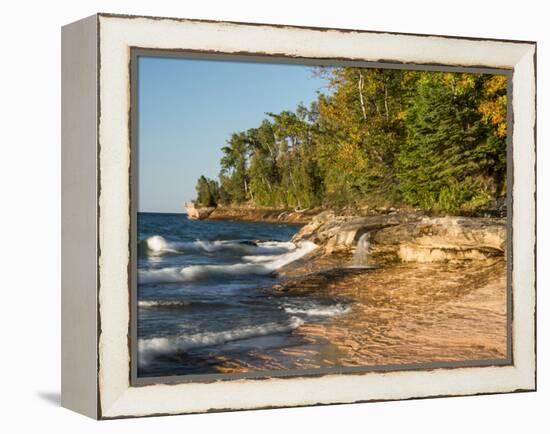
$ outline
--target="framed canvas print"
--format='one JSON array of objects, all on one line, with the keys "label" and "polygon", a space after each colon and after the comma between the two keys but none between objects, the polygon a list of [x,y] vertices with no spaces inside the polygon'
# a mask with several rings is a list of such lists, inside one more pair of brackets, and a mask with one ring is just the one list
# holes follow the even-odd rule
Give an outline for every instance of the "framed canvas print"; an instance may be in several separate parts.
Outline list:
[{"label": "framed canvas print", "polygon": [[536,44],[532,42],[98,14],[63,27],[62,36],[62,236],[62,405],[97,419],[530,391],[536,388],[535,289],[535,154]]}]

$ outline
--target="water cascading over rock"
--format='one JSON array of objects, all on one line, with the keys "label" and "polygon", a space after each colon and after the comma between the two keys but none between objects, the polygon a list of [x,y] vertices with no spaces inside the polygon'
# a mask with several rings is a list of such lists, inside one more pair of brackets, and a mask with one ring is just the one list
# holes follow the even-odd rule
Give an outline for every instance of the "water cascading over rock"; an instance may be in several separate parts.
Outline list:
[{"label": "water cascading over rock", "polygon": [[371,236],[369,232],[365,232],[367,233],[362,234],[358,240],[352,264],[355,267],[364,267],[368,266],[368,256],[370,244],[370,240]]}]

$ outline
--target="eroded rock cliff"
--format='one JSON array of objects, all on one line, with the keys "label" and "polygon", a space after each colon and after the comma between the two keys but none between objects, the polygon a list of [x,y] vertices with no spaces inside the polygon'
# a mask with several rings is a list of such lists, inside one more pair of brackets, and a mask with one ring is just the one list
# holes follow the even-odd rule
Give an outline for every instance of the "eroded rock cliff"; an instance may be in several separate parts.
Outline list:
[{"label": "eroded rock cliff", "polygon": [[506,250],[506,228],[505,219],[497,218],[463,217],[432,217],[416,213],[397,213],[364,217],[338,216],[332,211],[326,211],[316,216],[293,237],[293,241],[310,240],[321,246],[325,254],[329,255],[337,252],[352,253],[363,234],[369,233],[369,256],[376,262],[430,262],[464,260],[483,260],[497,256],[503,256]]}]

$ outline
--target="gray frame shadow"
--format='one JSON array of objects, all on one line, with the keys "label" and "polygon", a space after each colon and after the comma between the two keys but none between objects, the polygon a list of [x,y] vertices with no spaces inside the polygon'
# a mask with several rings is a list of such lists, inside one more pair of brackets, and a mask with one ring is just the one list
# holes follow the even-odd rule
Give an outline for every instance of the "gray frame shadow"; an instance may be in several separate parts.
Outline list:
[{"label": "gray frame shadow", "polygon": [[[461,368],[470,367],[505,366],[513,365],[513,298],[512,277],[513,255],[512,243],[513,239],[513,146],[512,142],[514,121],[512,104],[513,86],[513,69],[505,69],[480,66],[454,66],[439,64],[421,64],[401,63],[394,61],[382,61],[376,62],[331,58],[313,58],[247,53],[234,54],[210,51],[169,49],[153,49],[137,47],[130,47],[129,71],[130,75],[130,105],[129,109],[130,157],[129,182],[130,194],[130,260],[129,269],[130,317],[128,335],[128,344],[130,355],[130,387],[136,387],[157,384],[205,383],[241,379],[260,380],[274,378],[315,377],[331,374],[359,375],[369,372],[388,372]],[[506,259],[507,275],[507,357],[502,359],[488,359],[442,362],[375,365],[351,367],[339,367],[312,369],[292,369],[281,371],[254,371],[243,373],[211,374],[193,374],[138,377],[138,340],[137,333],[138,311],[137,288],[137,226],[139,175],[138,170],[139,136],[138,100],[139,66],[139,57],[177,58],[250,63],[266,63],[320,66],[345,66],[442,72],[465,72],[507,75],[507,81],[507,210],[507,255]]]}]

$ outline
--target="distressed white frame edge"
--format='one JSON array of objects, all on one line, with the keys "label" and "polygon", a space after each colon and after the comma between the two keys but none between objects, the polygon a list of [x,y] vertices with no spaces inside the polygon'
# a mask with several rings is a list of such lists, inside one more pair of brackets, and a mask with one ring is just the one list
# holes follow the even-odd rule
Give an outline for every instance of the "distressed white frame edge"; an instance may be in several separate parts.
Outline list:
[{"label": "distressed white frame edge", "polygon": [[[99,310],[101,330],[99,338],[99,386],[100,418],[200,412],[224,409],[245,409],[414,398],[443,395],[465,395],[535,389],[535,343],[534,339],[535,285],[534,253],[535,239],[535,95],[534,44],[496,41],[478,41],[446,37],[401,35],[385,33],[352,32],[162,19],[107,16],[99,15],[100,60],[99,83],[100,109],[99,139],[100,148],[99,237]],[[130,47],[260,53],[319,58],[346,58],[376,61],[387,59],[404,62],[513,68],[514,149],[513,270],[514,305],[513,340],[513,366],[496,367],[441,369],[436,370],[325,376],[313,378],[272,379],[259,381],[248,379],[200,383],[130,387],[128,338],[129,312],[128,270],[129,252],[129,133],[128,128]]]},{"label": "distressed white frame edge", "polygon": [[61,130],[62,152],[62,274],[61,366],[61,404],[65,407],[94,418],[98,418],[97,325],[97,257],[97,141],[98,104],[97,79],[97,37],[97,16],[92,16],[62,27],[62,121]]}]

